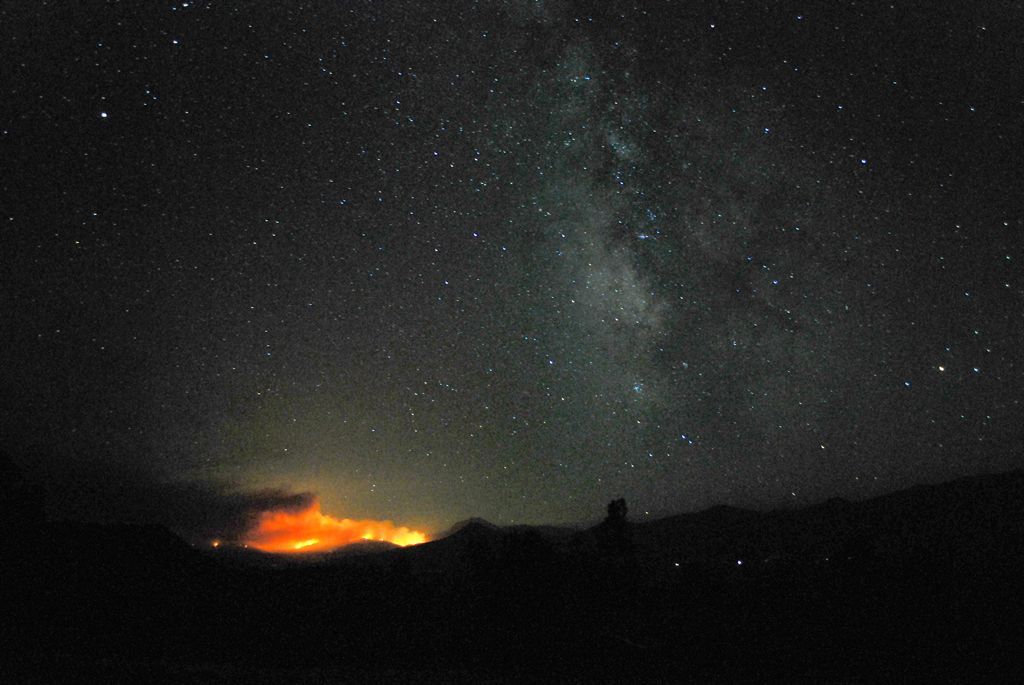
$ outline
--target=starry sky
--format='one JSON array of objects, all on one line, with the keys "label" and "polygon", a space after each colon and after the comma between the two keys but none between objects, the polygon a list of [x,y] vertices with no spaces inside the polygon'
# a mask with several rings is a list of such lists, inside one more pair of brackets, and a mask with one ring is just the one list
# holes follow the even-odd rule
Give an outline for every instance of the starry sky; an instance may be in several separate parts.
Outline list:
[{"label": "starry sky", "polygon": [[626,497],[634,519],[714,506],[793,507],[832,497],[863,498],[915,484],[1022,466],[1023,198],[1024,10],[1020,2],[585,2],[581,1],[57,2],[42,0],[0,8],[2,207],[4,447],[29,474],[46,482],[52,515],[88,519],[152,519],[190,532],[238,513],[315,495],[331,515],[386,519],[435,531],[470,515],[506,524],[597,520],[612,497]]}]

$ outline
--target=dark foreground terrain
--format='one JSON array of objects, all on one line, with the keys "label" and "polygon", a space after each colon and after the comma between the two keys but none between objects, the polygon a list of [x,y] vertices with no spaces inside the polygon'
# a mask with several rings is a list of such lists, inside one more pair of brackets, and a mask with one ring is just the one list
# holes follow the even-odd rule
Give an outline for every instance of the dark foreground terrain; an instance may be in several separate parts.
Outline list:
[{"label": "dark foreground terrain", "polygon": [[2,578],[4,682],[685,682],[1013,682],[1024,664],[1020,634],[1024,562],[1024,471],[921,487],[859,503],[834,500],[800,511],[765,513],[723,508],[635,525],[614,511],[603,524],[585,532],[550,528],[500,528],[470,520],[444,539],[413,548],[344,555],[297,567],[223,550],[196,550],[163,528],[46,523],[26,508],[20,492],[7,487]]}]

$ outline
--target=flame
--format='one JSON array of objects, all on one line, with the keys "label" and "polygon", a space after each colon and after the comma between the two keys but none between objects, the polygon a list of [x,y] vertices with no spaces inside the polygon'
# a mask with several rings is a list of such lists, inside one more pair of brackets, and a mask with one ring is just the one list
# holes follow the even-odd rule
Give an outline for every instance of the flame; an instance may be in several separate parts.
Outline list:
[{"label": "flame", "polygon": [[339,519],[322,513],[319,500],[314,499],[308,508],[299,511],[285,510],[263,511],[255,524],[242,540],[244,544],[265,552],[282,553],[299,553],[328,551],[360,540],[382,540],[401,546],[418,544],[428,541],[424,533],[395,525],[390,521]]}]

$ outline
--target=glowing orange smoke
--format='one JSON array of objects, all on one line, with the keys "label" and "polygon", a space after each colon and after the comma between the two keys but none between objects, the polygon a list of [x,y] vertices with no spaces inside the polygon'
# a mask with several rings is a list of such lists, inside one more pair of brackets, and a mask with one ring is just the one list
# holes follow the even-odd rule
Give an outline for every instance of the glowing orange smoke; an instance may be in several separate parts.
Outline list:
[{"label": "glowing orange smoke", "polygon": [[328,551],[360,540],[376,540],[385,541],[401,546],[405,546],[427,542],[427,537],[424,533],[397,526],[389,521],[339,519],[323,514],[318,500],[314,500],[308,508],[300,511],[276,510],[261,513],[257,522],[241,542],[264,552],[283,553],[303,553]]}]

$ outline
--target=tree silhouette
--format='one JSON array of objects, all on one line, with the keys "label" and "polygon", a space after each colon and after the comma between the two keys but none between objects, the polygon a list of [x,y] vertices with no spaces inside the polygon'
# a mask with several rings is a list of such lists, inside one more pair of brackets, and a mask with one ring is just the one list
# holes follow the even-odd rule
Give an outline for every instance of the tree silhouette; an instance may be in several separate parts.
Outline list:
[{"label": "tree silhouette", "polygon": [[620,498],[611,501],[607,507],[607,517],[606,521],[610,524],[617,524],[625,522],[628,510],[626,502],[624,498]]},{"label": "tree silhouette", "polygon": [[608,558],[623,561],[632,556],[632,539],[630,527],[627,518],[628,507],[624,498],[620,498],[611,501],[607,507],[607,517],[598,528],[598,540],[603,553]]}]

